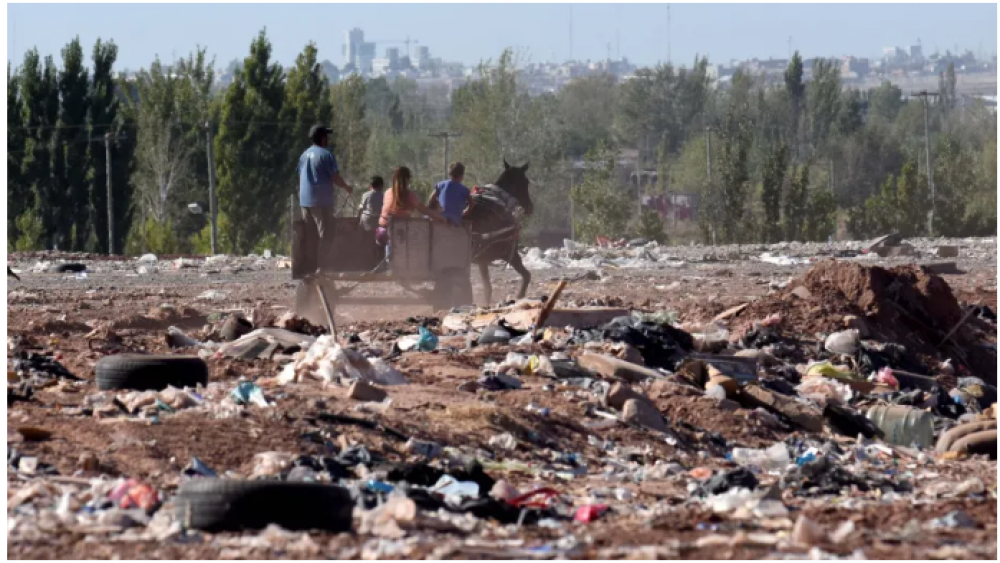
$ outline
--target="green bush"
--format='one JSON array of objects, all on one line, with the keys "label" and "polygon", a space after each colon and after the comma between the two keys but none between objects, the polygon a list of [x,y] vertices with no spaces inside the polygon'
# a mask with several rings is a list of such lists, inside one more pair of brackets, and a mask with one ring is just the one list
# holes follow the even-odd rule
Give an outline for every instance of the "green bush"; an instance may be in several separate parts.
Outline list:
[{"label": "green bush", "polygon": [[17,251],[44,250],[44,226],[40,217],[31,210],[22,214],[16,221],[17,229],[20,235],[13,248]]}]

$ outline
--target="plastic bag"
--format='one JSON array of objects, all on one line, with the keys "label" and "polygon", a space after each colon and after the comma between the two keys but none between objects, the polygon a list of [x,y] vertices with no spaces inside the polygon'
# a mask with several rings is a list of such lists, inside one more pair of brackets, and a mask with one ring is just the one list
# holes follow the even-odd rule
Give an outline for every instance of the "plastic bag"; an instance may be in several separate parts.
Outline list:
[{"label": "plastic bag", "polygon": [[435,350],[438,345],[438,337],[424,327],[419,327],[419,333],[420,337],[417,343],[416,347],[419,351],[428,352]]},{"label": "plastic bag", "polygon": [[823,377],[832,379],[847,380],[855,380],[858,378],[847,368],[836,366],[828,361],[810,364],[807,369],[806,377]]},{"label": "plastic bag", "polygon": [[796,389],[801,396],[814,401],[824,406],[828,403],[847,404],[853,396],[851,388],[844,384],[831,379],[820,377],[807,377]]},{"label": "plastic bag", "polygon": [[267,401],[261,388],[252,382],[245,381],[240,383],[230,392],[230,396],[238,405],[247,405],[254,404],[262,407],[266,407],[270,406]]},{"label": "plastic bag", "polygon": [[872,379],[872,382],[888,386],[894,389],[898,389],[900,385],[898,381],[894,376],[890,367],[884,367],[875,374]]},{"label": "plastic bag", "polygon": [[404,375],[382,359],[376,359],[372,362],[373,372],[368,381],[382,385],[401,385],[409,383]]}]

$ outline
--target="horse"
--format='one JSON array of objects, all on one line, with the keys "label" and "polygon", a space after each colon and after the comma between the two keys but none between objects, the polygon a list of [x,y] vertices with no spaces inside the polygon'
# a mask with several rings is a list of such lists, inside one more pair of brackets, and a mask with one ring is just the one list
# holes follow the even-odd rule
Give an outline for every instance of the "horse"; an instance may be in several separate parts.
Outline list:
[{"label": "horse", "polygon": [[512,166],[504,159],[504,169],[499,178],[493,184],[482,187],[472,195],[473,204],[466,217],[471,229],[473,244],[473,262],[478,266],[484,289],[486,303],[492,303],[492,288],[488,265],[497,260],[504,261],[520,274],[522,281],[518,295],[519,299],[524,297],[531,280],[531,273],[525,268],[518,250],[519,236],[518,211],[522,209],[525,215],[533,214],[533,204],[529,191],[530,181],[526,175],[530,162],[520,166]]}]

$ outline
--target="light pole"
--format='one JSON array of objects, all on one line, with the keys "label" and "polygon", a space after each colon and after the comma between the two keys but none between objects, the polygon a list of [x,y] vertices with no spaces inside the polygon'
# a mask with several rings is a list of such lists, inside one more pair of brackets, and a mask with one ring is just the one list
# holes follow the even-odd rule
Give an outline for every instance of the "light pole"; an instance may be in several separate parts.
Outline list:
[{"label": "light pole", "polygon": [[211,251],[214,256],[218,253],[217,244],[217,204],[215,180],[215,168],[213,146],[213,130],[211,122],[205,122],[204,127],[206,131],[206,151],[207,157],[209,193],[209,214],[211,238]]},{"label": "light pole", "polygon": [[122,141],[127,140],[127,134],[121,133],[116,135],[110,132],[106,132],[102,137],[97,137],[89,139],[90,142],[104,142],[106,162],[105,170],[106,176],[107,219],[108,227],[108,251],[109,255],[114,255],[114,224],[113,201],[112,178],[112,162],[111,147],[112,141]]},{"label": "light pole", "polygon": [[461,137],[463,133],[441,132],[439,133],[429,134],[430,137],[436,138],[440,138],[444,140],[444,174],[447,178],[448,172],[450,149],[450,139]]},{"label": "light pole", "polygon": [[929,92],[925,90],[913,94],[914,96],[923,98],[924,104],[925,146],[925,151],[927,174],[928,185],[930,193],[930,209],[928,215],[928,222],[927,231],[929,236],[934,236],[934,227],[936,204],[936,190],[934,182],[929,133],[929,97],[934,97],[940,95],[936,92]]}]

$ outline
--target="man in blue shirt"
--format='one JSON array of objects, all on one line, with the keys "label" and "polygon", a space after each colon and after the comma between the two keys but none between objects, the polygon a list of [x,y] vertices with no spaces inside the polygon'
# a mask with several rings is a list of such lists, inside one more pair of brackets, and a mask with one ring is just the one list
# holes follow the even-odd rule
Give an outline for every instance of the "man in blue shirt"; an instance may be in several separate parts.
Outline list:
[{"label": "man in blue shirt", "polygon": [[307,262],[307,271],[313,271],[313,263],[317,272],[325,270],[332,252],[332,242],[334,231],[333,222],[335,214],[335,184],[351,195],[354,189],[341,177],[335,157],[327,148],[332,130],[324,125],[318,123],[310,129],[309,134],[312,144],[301,156],[297,168],[300,180],[299,194],[302,217],[306,224],[305,247],[304,257]]},{"label": "man in blue shirt", "polygon": [[440,208],[445,218],[453,225],[461,225],[463,216],[472,203],[470,190],[463,184],[465,167],[461,162],[455,162],[450,165],[448,171],[449,179],[437,184],[433,195],[427,206],[432,209]]}]

